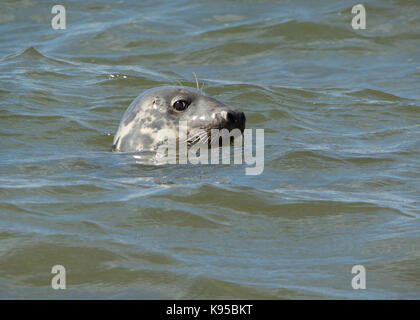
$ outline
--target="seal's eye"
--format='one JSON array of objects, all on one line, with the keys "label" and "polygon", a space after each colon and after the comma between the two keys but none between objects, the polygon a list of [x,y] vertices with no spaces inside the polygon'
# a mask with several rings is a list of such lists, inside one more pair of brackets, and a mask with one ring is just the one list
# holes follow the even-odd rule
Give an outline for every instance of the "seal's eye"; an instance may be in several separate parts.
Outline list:
[{"label": "seal's eye", "polygon": [[184,111],[188,107],[190,103],[188,101],[184,100],[176,100],[178,101],[174,102],[173,107],[175,109],[178,111]]}]

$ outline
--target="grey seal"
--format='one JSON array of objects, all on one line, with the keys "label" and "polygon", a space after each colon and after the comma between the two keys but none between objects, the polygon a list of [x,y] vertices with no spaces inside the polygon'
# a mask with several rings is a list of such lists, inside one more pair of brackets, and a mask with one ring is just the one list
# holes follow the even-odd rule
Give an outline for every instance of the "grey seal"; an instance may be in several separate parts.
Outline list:
[{"label": "grey seal", "polygon": [[113,151],[126,152],[149,151],[156,151],[163,141],[159,141],[158,132],[163,129],[170,129],[177,130],[180,121],[187,121],[188,125],[188,130],[200,129],[206,131],[210,136],[211,129],[227,129],[229,130],[238,129],[243,133],[245,126],[246,118],[243,112],[236,110],[209,96],[197,89],[187,87],[173,86],[163,86],[147,90],[138,96],[129,106],[122,118],[114,138],[112,147]]}]

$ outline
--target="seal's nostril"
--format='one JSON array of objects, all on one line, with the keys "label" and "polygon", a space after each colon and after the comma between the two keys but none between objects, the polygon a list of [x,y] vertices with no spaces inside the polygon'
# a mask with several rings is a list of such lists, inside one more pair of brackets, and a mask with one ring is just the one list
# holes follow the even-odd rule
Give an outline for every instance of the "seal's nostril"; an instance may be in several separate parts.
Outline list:
[{"label": "seal's nostril", "polygon": [[236,117],[235,117],[234,113],[233,113],[229,111],[227,113],[227,118],[226,116],[227,121],[234,123],[236,121]]},{"label": "seal's nostril", "polygon": [[240,128],[244,127],[246,119],[244,113],[240,111],[234,110],[226,111],[228,110],[224,110],[220,112],[221,113],[215,115],[215,119],[219,116],[227,123],[236,127],[237,126]]}]

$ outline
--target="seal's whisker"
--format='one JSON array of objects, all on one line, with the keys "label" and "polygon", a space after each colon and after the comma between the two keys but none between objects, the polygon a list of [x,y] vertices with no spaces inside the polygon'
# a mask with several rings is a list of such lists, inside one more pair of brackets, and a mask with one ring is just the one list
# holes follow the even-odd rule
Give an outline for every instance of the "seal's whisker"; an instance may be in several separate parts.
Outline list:
[{"label": "seal's whisker", "polygon": [[196,74],[194,73],[196,72],[192,72],[193,76],[194,74],[196,84],[197,90],[200,90],[199,85],[198,79]]},{"label": "seal's whisker", "polygon": [[[216,140],[216,136],[211,136],[211,138],[210,142],[211,146],[215,145]],[[218,147],[219,143],[218,140],[217,142],[218,142],[217,145]]]},{"label": "seal's whisker", "polygon": [[202,144],[208,143],[209,137],[209,136],[208,132],[204,131],[203,130],[199,128],[194,128],[196,129],[191,130],[186,141],[189,146],[191,146],[199,142],[204,143]]}]

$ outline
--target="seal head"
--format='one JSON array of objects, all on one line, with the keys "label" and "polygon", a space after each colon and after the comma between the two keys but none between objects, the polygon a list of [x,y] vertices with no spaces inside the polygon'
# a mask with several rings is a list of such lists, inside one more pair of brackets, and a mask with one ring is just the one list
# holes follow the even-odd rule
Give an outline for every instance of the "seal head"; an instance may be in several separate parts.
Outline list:
[{"label": "seal head", "polygon": [[166,86],[150,89],[139,95],[130,105],[123,116],[118,129],[114,137],[113,146],[113,150],[123,152],[150,151],[156,151],[162,141],[159,141],[158,132],[163,129],[170,129],[178,131],[180,121],[187,121],[189,132],[197,129],[201,129],[210,134],[211,129],[227,129],[229,130],[238,129],[243,132],[246,120],[244,113],[240,111],[231,109],[230,107],[198,90],[192,88],[173,86]]}]

